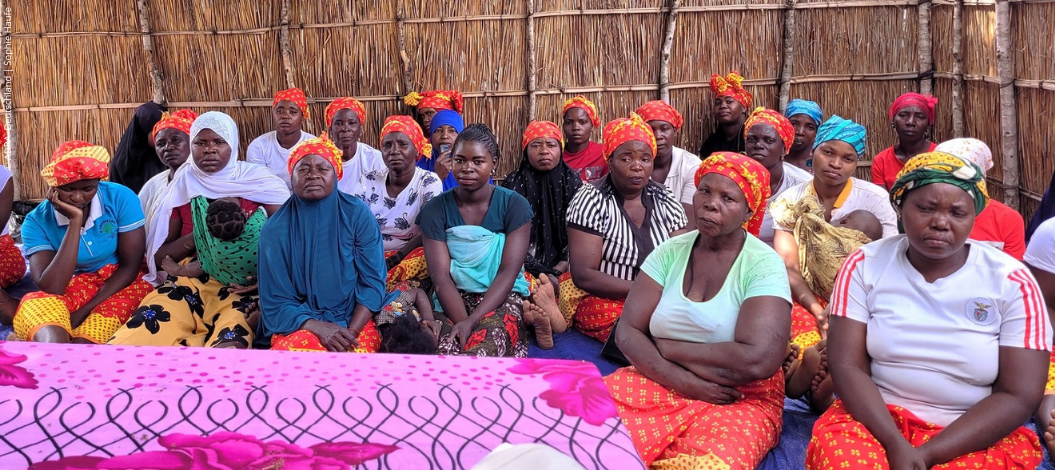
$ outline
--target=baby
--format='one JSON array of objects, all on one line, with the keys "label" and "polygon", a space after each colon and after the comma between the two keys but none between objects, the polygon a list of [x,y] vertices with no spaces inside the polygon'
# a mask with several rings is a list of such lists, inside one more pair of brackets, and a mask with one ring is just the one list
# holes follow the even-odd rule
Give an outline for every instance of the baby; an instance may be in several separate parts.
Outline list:
[{"label": "baby", "polygon": [[241,236],[244,232],[247,220],[246,215],[235,198],[221,198],[210,203],[206,212],[206,221],[207,227],[211,235],[219,239],[226,241],[234,240]]},{"label": "baby", "polygon": [[878,218],[872,213],[864,209],[860,209],[852,212],[838,222],[838,226],[856,230],[866,235],[870,240],[875,241],[882,238],[882,225]]},{"label": "baby", "polygon": [[408,354],[437,354],[441,326],[441,322],[435,319],[431,299],[425,291],[419,288],[409,286],[409,283],[401,283],[399,296],[391,303],[383,308],[374,318],[382,337],[381,352]]}]

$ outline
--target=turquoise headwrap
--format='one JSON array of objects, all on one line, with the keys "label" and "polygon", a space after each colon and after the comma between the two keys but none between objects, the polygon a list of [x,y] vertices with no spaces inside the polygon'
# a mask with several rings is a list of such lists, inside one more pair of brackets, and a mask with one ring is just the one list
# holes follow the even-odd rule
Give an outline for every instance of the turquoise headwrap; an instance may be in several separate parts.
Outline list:
[{"label": "turquoise headwrap", "polygon": [[866,129],[861,125],[849,120],[833,115],[819,127],[813,148],[815,149],[822,143],[833,140],[839,140],[847,143],[854,147],[857,153],[859,158],[863,155],[866,145]]},{"label": "turquoise headwrap", "polygon": [[789,118],[795,115],[804,114],[810,117],[819,125],[822,123],[822,111],[820,107],[816,102],[799,99],[795,99],[788,103],[784,116]]}]

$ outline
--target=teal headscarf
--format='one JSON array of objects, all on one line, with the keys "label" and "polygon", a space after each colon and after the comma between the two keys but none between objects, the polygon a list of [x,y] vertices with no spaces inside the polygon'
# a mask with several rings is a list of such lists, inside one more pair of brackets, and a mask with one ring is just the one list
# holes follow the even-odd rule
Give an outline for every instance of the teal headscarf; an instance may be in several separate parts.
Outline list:
[{"label": "teal headscarf", "polygon": [[859,158],[864,154],[866,146],[866,129],[861,125],[847,119],[844,119],[834,114],[819,127],[817,133],[813,148],[815,149],[822,143],[833,140],[839,140],[847,143],[854,147],[857,153]]}]

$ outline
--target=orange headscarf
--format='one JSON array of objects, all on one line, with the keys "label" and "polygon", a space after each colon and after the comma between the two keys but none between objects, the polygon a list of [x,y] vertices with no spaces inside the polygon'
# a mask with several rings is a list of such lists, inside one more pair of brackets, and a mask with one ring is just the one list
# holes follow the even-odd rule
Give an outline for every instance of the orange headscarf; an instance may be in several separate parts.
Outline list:
[{"label": "orange headscarf", "polygon": [[579,108],[584,110],[589,117],[594,127],[601,126],[601,123],[595,103],[581,95],[565,100],[563,104],[561,113],[562,117],[572,108]]},{"label": "orange headscarf", "polygon": [[530,142],[537,138],[552,138],[563,144],[563,134],[560,128],[555,124],[549,121],[531,121],[523,134],[522,143],[522,149],[526,149]]},{"label": "orange headscarf", "polygon": [[715,152],[701,163],[695,175],[695,184],[698,186],[703,176],[710,173],[717,173],[732,179],[743,192],[747,200],[748,206],[752,212],[751,218],[744,224],[744,228],[753,235],[758,236],[764,216],[767,201],[771,195],[769,172],[757,161],[749,157],[734,152]]},{"label": "orange headscarf", "polygon": [[360,122],[360,125],[365,125],[365,121],[366,115],[364,105],[357,99],[350,97],[342,97],[337,99],[325,107],[325,116],[327,129],[331,126],[334,117],[338,111],[345,109],[353,110],[356,114]]},{"label": "orange headscarf", "polygon": [[58,187],[78,181],[89,179],[107,179],[109,175],[108,164],[110,160],[110,154],[105,148],[82,141],[69,141],[60,145],[53,154],[50,163],[43,168],[40,173],[50,187]]},{"label": "orange headscarf", "polygon": [[724,77],[717,74],[712,75],[710,82],[710,88],[716,97],[731,96],[742,104],[746,108],[750,107],[753,97],[742,85],[744,78],[735,71],[732,71]]},{"label": "orange headscarf", "polygon": [[646,121],[664,121],[670,123],[675,129],[680,131],[683,125],[683,117],[676,109],[664,101],[658,100],[654,100],[645,103],[635,111]]},{"label": "orange headscarf", "polygon": [[463,98],[461,93],[456,90],[430,90],[422,93],[412,92],[404,97],[404,103],[418,108],[432,108],[438,111],[446,109],[455,111],[460,114],[463,112]]},{"label": "orange headscarf", "polygon": [[424,136],[420,126],[411,116],[399,115],[387,117],[382,129],[380,137],[382,141],[387,134],[394,132],[399,132],[408,136],[414,145],[419,155],[430,159],[432,155],[432,146]]},{"label": "orange headscarf", "polygon": [[153,128],[151,136],[156,138],[157,133],[164,129],[171,128],[179,130],[183,132],[189,136],[192,123],[199,115],[193,111],[188,109],[183,109],[170,113],[163,113],[161,119]]},{"label": "orange headscarf", "polygon": [[274,97],[272,107],[276,106],[281,101],[291,101],[296,104],[306,118],[310,118],[306,95],[300,88],[290,88],[276,93]]},{"label": "orange headscarf", "polygon": [[775,110],[759,107],[754,110],[745,122],[744,131],[745,139],[749,130],[756,124],[764,123],[773,126],[784,143],[785,149],[785,154],[789,152],[794,142],[795,132],[794,127],[784,115]]},{"label": "orange headscarf", "polygon": [[338,181],[343,177],[343,165],[342,158],[343,152],[333,144],[324,131],[319,137],[308,139],[294,146],[290,154],[287,165],[288,172],[292,175],[294,168],[299,161],[303,158],[310,155],[319,155],[333,165]]},{"label": "orange headscarf", "polygon": [[613,152],[621,145],[630,141],[639,141],[644,142],[649,145],[653,158],[657,152],[657,146],[655,138],[651,128],[637,113],[631,113],[629,118],[623,118],[617,119],[606,124],[603,133],[603,153],[605,160],[609,160]]}]

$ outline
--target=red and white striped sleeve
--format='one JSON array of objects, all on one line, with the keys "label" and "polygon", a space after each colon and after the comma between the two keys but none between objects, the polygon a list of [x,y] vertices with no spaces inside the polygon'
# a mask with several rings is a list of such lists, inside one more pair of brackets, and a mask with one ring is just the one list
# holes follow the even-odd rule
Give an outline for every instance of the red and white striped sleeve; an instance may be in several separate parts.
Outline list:
[{"label": "red and white striped sleeve", "polygon": [[1026,269],[1017,269],[1007,276],[1014,288],[1005,309],[1001,314],[1000,345],[1048,351],[1052,349],[1052,328],[1043,297],[1039,287],[1031,273]]},{"label": "red and white striped sleeve", "polygon": [[864,287],[862,265],[866,255],[859,249],[848,256],[844,262],[836,278],[832,294],[830,314],[862,322],[868,322],[870,314],[865,303],[866,293]]}]

